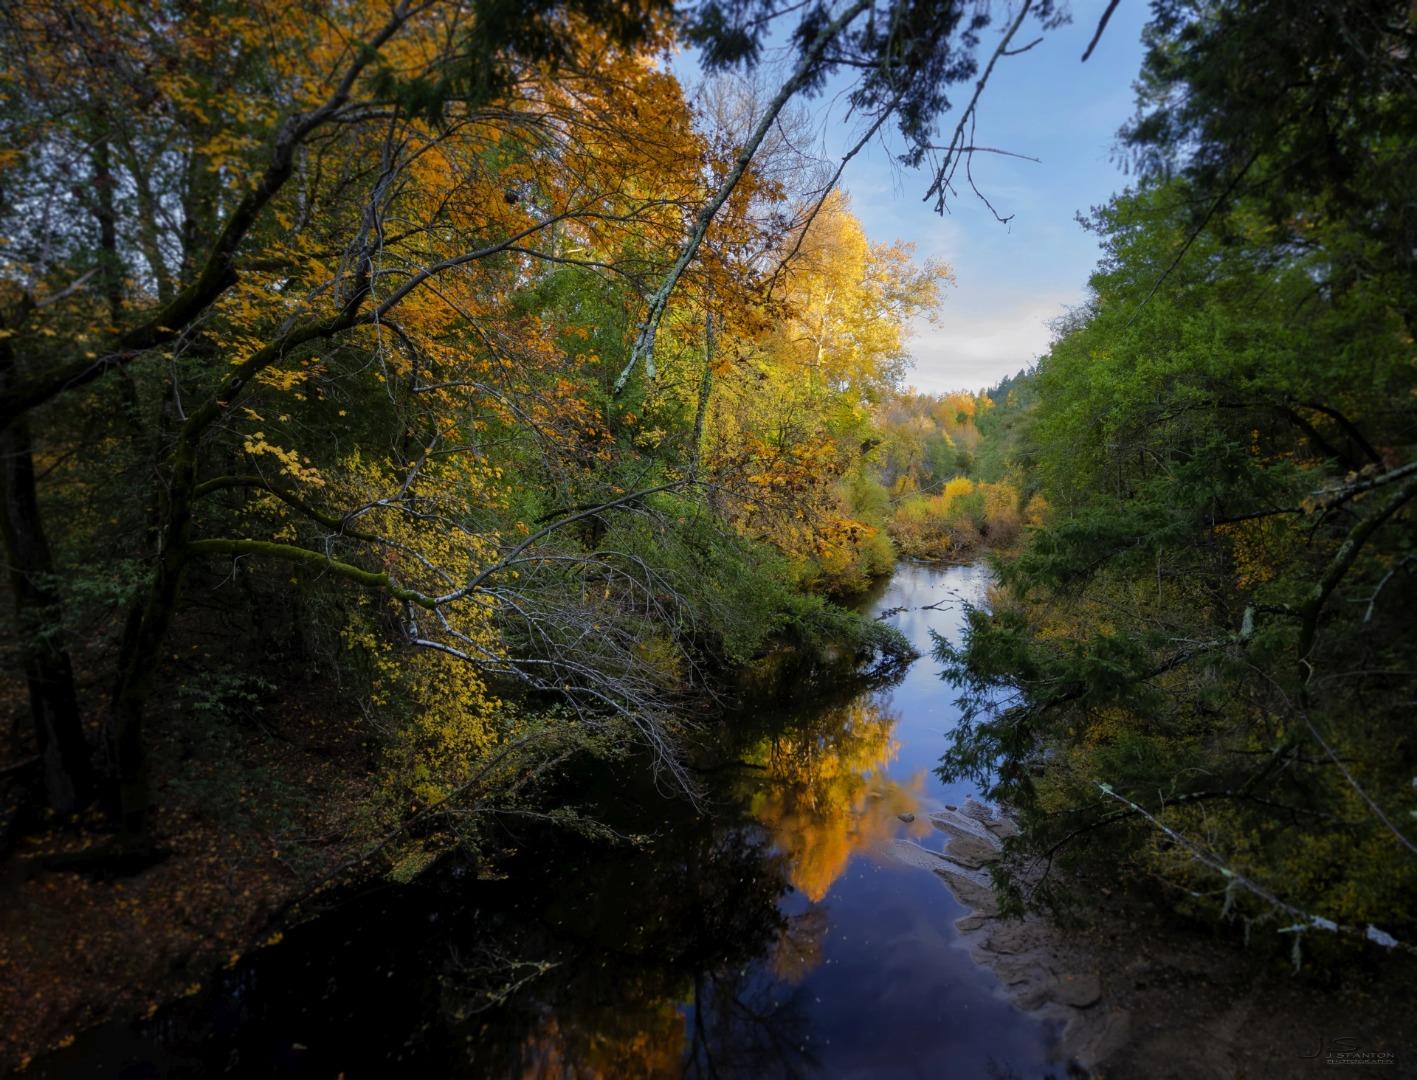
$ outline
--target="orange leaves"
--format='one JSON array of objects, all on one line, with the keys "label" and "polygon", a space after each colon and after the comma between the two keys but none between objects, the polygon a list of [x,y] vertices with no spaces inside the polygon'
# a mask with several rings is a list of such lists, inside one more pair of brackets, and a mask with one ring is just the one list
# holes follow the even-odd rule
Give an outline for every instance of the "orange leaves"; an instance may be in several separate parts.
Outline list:
[{"label": "orange leaves", "polygon": [[1230,540],[1236,585],[1241,588],[1250,588],[1273,580],[1292,560],[1302,541],[1287,518],[1278,515],[1219,525],[1214,531]]}]

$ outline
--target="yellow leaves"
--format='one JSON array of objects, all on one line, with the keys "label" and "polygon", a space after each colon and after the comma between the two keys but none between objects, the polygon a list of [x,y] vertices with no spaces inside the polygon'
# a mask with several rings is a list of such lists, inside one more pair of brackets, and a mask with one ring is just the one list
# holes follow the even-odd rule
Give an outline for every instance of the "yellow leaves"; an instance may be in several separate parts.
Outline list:
[{"label": "yellow leaves", "polygon": [[[269,367],[255,378],[261,384],[283,392],[293,390],[310,377],[310,370],[287,370],[280,367]],[[255,419],[261,421],[261,416]]]},{"label": "yellow leaves", "polygon": [[[386,723],[395,721],[386,760],[388,771],[385,782],[391,795],[423,805],[436,800],[470,777],[477,763],[500,740],[505,707],[489,690],[476,664],[440,649],[395,644],[376,628],[367,598],[340,633],[345,649],[362,657],[370,676],[370,702],[386,712]],[[428,461],[418,477],[416,512],[389,497],[401,487],[400,473],[354,454],[343,462],[331,485],[345,502],[368,507],[358,526],[392,541],[383,554],[386,569],[402,585],[438,594],[470,578],[496,557],[497,535],[449,528],[447,523],[466,519],[474,509],[496,504],[501,499],[494,486],[501,470],[462,454]],[[502,657],[501,638],[493,621],[494,603],[479,593],[449,604],[420,631],[424,639],[481,661]]]},{"label": "yellow leaves", "polygon": [[1281,515],[1219,525],[1215,531],[1230,540],[1237,587],[1244,588],[1272,581],[1283,567],[1288,565],[1298,544],[1298,540],[1290,523]]},{"label": "yellow leaves", "polygon": [[239,163],[242,156],[261,146],[261,141],[253,136],[241,134],[229,129],[224,129],[217,132],[198,147],[198,153],[207,158],[207,172],[217,173]]},{"label": "yellow leaves", "polygon": [[653,672],[667,683],[678,684],[683,677],[683,657],[681,649],[674,641],[664,636],[655,635],[647,637],[636,645],[635,652],[648,666]]},{"label": "yellow leaves", "polygon": [[917,268],[911,262],[907,247],[870,246],[858,220],[851,212],[844,195],[834,192],[823,205],[788,265],[784,298],[790,315],[773,336],[772,352],[783,359],[792,358],[808,372],[809,386],[847,385],[862,389],[892,383],[904,359],[904,333],[910,317],[932,310],[938,300],[938,288],[948,271],[932,264]]},{"label": "yellow leaves", "polygon": [[946,482],[939,497],[938,512],[943,515],[947,515],[953,503],[962,497],[973,493],[976,487],[975,482],[967,477],[957,476]]},{"label": "yellow leaves", "polygon": [[404,663],[400,678],[412,708],[389,753],[396,781],[425,805],[443,797],[470,777],[479,760],[497,744],[499,737],[497,719],[502,707],[500,701],[488,693],[486,686],[475,666],[442,652],[421,650]]},{"label": "yellow leaves", "polygon": [[906,553],[924,557],[936,557],[968,551],[983,542],[995,547],[1006,546],[1014,540],[1022,524],[1017,490],[1009,483],[979,483],[958,475],[946,482],[940,494],[934,496],[914,495],[900,501],[890,524],[891,535]]},{"label": "yellow leaves", "polygon": [[280,448],[267,442],[263,432],[257,432],[243,441],[243,450],[254,457],[268,455],[275,458],[281,464],[280,473],[300,482],[315,487],[322,487],[326,484],[316,468],[294,451]]},{"label": "yellow leaves", "polygon": [[1084,745],[1094,747],[1106,744],[1118,737],[1136,720],[1133,714],[1118,706],[1107,706],[1091,711],[1087,717],[1087,725],[1082,737]]},{"label": "yellow leaves", "polygon": [[1035,493],[1028,501],[1023,511],[1024,523],[1030,527],[1038,527],[1044,525],[1047,521],[1051,511],[1048,501],[1042,493]]}]

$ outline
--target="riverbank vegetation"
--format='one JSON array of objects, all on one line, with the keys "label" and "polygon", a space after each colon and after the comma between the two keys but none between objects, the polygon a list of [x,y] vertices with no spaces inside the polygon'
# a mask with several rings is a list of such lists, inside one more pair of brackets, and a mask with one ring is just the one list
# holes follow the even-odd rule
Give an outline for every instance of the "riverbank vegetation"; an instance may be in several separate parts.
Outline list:
[{"label": "riverbank vegetation", "polygon": [[1016,557],[1001,561],[992,611],[974,610],[964,647],[938,646],[950,676],[964,680],[969,716],[943,766],[950,775],[989,775],[996,795],[1021,809],[1026,827],[1004,879],[1017,902],[1056,899],[1054,865],[1072,859],[1092,867],[1092,880],[1149,881],[1175,910],[1225,923],[1303,958],[1415,950],[1417,928],[1417,745],[1410,721],[1416,682],[1414,510],[1417,506],[1417,233],[1410,195],[1417,170],[1417,97],[1411,81],[1415,27],[1403,5],[1361,2],[1305,11],[1279,2],[1219,7],[1199,19],[1183,4],[1158,3],[1134,121],[1121,135],[1139,183],[1088,218],[1104,250],[1087,303],[1060,322],[1051,351],[1011,389],[1019,406],[1006,451],[1044,511]]},{"label": "riverbank vegetation", "polygon": [[919,558],[956,560],[972,557],[986,550],[1007,550],[1015,543],[1025,522],[1036,523],[1044,508],[1039,500],[1025,501],[1021,487],[1022,473],[1009,462],[1004,434],[1007,423],[996,412],[1009,413],[1017,405],[996,411],[996,399],[1007,401],[1008,385],[980,394],[960,392],[936,395],[908,391],[894,395],[879,409],[882,445],[876,479],[884,493],[879,497],[889,509],[884,516],[884,527],[900,554]]}]

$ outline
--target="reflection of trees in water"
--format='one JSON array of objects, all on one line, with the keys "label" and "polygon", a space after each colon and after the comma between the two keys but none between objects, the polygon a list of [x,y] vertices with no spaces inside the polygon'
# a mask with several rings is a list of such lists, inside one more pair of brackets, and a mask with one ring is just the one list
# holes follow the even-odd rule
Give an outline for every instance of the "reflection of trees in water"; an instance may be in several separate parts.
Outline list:
[{"label": "reflection of trees in water", "polygon": [[821,964],[827,928],[827,912],[825,908],[813,906],[789,918],[783,932],[779,935],[771,960],[770,967],[774,975],[785,983],[793,985],[800,983]]},{"label": "reflection of trees in water", "polygon": [[[685,815],[672,822],[648,851],[583,844],[542,886],[518,890],[518,899],[484,920],[482,934],[497,941],[504,964],[482,951],[474,963],[450,964],[444,975],[443,1013],[468,1039],[466,1060],[476,1074],[539,1077],[666,1076],[698,1071],[704,1075],[794,1075],[801,1071],[805,1024],[789,989],[760,964],[788,943],[803,955],[813,954],[811,920],[796,920],[779,912],[778,901],[788,889],[785,863],[752,821],[729,822]],[[533,982],[515,986],[528,956],[548,965]]]},{"label": "reflection of trees in water", "polygon": [[[778,906],[795,885],[818,897],[867,839],[897,824],[893,815],[914,804],[909,791],[889,785],[877,774],[893,755],[892,720],[869,701],[814,703],[797,718],[759,712],[775,738],[746,722],[721,728],[728,760],[750,759],[757,769],[705,771],[723,785],[708,814],[654,792],[637,762],[598,763],[567,784],[567,795],[620,835],[654,834],[651,844],[608,843],[601,832],[576,832],[532,818],[501,818],[500,845],[508,853],[500,880],[477,880],[463,858],[449,858],[410,885],[352,892],[323,915],[291,931],[282,945],[254,954],[206,993],[171,1005],[144,1036],[159,1061],[165,1055],[197,1073],[279,1071],[298,1058],[303,1075],[367,1074],[556,1077],[787,1077],[813,1072],[811,1031],[800,988],[821,962],[828,910],[816,904],[790,915]],[[89,1061],[128,1053],[134,1033],[126,1024],[94,1042]]]},{"label": "reflection of trees in water", "polygon": [[[821,961],[828,912],[817,905],[853,855],[899,831],[898,814],[916,811],[923,777],[901,786],[883,773],[897,751],[893,717],[872,694],[849,699],[816,703],[797,717],[774,717],[775,733],[759,738],[743,756],[758,769],[708,817],[656,798],[648,805],[669,816],[648,848],[552,839],[528,861],[553,870],[527,880],[514,873],[516,899],[480,914],[479,941],[497,943],[449,965],[443,979],[443,1012],[466,1041],[466,1060],[477,1074],[533,1077],[798,1076],[815,1068],[808,1021],[797,989]],[[815,903],[798,915],[782,913],[778,903],[793,886]],[[644,830],[643,807],[633,828]]]},{"label": "reflection of trees in water", "polygon": [[[764,740],[751,757],[766,768],[766,779],[757,783],[751,799],[751,811],[769,830],[777,847],[788,856],[790,882],[813,902],[820,901],[843,872],[852,854],[879,846],[900,828],[899,814],[916,812],[924,779],[923,772],[904,785],[888,778],[883,770],[900,748],[892,735],[897,718],[885,711],[875,696],[864,695],[820,710]],[[927,821],[913,822],[911,831],[920,836],[930,830]]]},{"label": "reflection of trees in water", "polygon": [[727,968],[710,973],[695,985],[695,1006],[690,1013],[689,1045],[683,1063],[684,1077],[797,1077],[812,1074],[818,1064],[811,1048],[808,1017],[801,1006],[801,990],[782,983],[752,969]]}]

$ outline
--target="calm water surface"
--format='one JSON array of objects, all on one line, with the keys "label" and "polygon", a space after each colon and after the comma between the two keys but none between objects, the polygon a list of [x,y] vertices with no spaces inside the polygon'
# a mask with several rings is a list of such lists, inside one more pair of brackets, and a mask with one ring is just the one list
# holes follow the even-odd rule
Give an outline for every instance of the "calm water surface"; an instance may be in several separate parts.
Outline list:
[{"label": "calm water surface", "polygon": [[940,847],[926,814],[972,793],[963,785],[942,785],[932,773],[958,714],[929,654],[931,630],[952,637],[962,622],[957,599],[979,599],[988,580],[982,568],[902,565],[873,606],[906,634],[923,655],[891,686],[835,688],[806,677],[785,700],[758,702],[734,722],[709,776],[710,806],[701,813],[654,790],[637,763],[597,768],[565,797],[634,842],[615,842],[516,820],[499,826],[503,876],[487,881],[466,860],[450,859],[412,885],[369,888],[244,961],[214,985],[140,1023],[104,1025],[35,1067],[36,1075],[151,1077],[241,1076],[700,1077],[1039,1078],[1062,1072],[1048,1063],[1050,1031],[1005,1003],[993,976],[974,965],[957,941],[952,922],[964,912],[933,873],[892,862],[884,850],[898,837]]}]

